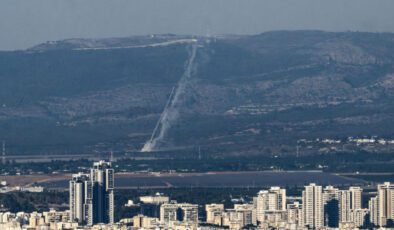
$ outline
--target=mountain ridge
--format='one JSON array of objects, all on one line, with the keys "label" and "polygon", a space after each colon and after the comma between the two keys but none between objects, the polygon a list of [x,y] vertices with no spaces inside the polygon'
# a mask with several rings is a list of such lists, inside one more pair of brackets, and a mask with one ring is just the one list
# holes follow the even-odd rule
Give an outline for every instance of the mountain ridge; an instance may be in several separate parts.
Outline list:
[{"label": "mountain ridge", "polygon": [[[119,151],[138,151],[150,135],[171,91],[182,75],[188,54],[188,42],[183,42],[160,46],[151,45],[186,39],[198,39],[200,44],[195,74],[188,84],[187,92],[181,99],[178,122],[170,131],[162,144],[165,150],[188,148],[197,145],[204,146],[214,153],[267,154],[266,148],[272,148],[281,153],[281,145],[291,149],[299,139],[308,138],[341,137],[361,135],[373,135],[394,136],[391,125],[393,118],[394,33],[386,33],[301,31],[274,31],[257,35],[200,37],[171,35],[139,36],[132,38],[81,40],[67,40],[54,43],[44,43],[24,51],[0,52],[0,79],[4,85],[0,95],[0,135],[13,146],[16,153],[29,152],[61,152],[72,151],[81,152],[104,151],[111,149]],[[119,47],[119,49],[95,49],[95,48]],[[60,147],[46,147],[57,142]],[[120,48],[131,46],[139,47],[135,49]]]}]

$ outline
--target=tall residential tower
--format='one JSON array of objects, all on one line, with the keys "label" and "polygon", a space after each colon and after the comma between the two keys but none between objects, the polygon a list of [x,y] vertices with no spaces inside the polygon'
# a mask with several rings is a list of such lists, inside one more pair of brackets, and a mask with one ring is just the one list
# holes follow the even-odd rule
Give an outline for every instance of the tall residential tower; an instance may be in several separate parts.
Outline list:
[{"label": "tall residential tower", "polygon": [[70,199],[69,198],[70,206],[70,219],[81,224],[86,224],[91,223],[92,201],[91,196],[92,194],[88,192],[91,191],[91,183],[90,179],[89,174],[78,173],[73,175],[72,179],[69,183]]},{"label": "tall residential tower", "polygon": [[311,185],[305,186],[305,189],[302,194],[303,210],[304,225],[309,227],[310,228],[314,229],[323,227],[324,223],[324,210],[322,192],[322,187],[317,185],[313,183],[309,184]]},{"label": "tall residential tower", "polygon": [[112,168],[111,162],[100,161],[94,163],[93,167],[90,174],[92,184],[93,200],[93,223],[114,223],[114,171]]},{"label": "tall residential tower", "polygon": [[82,174],[84,173],[75,174],[70,182],[70,209],[71,219],[82,224],[92,225],[98,223],[114,223],[114,172],[111,165],[111,162],[100,161],[94,163],[93,167],[90,171],[90,174]]}]

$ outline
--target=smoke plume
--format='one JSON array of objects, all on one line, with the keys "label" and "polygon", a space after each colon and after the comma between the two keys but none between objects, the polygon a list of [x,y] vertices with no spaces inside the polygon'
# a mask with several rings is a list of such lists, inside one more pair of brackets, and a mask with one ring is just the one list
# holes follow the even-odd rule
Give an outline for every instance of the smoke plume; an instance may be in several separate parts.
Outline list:
[{"label": "smoke plume", "polygon": [[170,127],[174,124],[177,119],[179,114],[178,107],[179,102],[180,98],[186,91],[186,87],[189,81],[193,74],[194,61],[196,56],[198,46],[196,41],[191,45],[191,49],[189,52],[189,58],[185,65],[185,70],[183,74],[176,87],[172,89],[172,90],[166,105],[154,129],[150,139],[147,141],[141,150],[143,152],[149,152],[157,150],[159,144],[166,135]]}]

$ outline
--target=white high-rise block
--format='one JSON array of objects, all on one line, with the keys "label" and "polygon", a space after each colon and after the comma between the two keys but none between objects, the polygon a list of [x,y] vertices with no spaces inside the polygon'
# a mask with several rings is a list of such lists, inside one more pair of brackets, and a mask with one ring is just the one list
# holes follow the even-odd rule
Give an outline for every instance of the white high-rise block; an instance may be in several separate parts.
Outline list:
[{"label": "white high-rise block", "polygon": [[324,211],[323,202],[322,191],[322,187],[317,185],[313,183],[309,184],[311,185],[305,186],[305,189],[302,194],[303,208],[303,214],[304,222],[303,220],[304,225],[309,227],[310,228],[321,228],[323,225],[323,215]]}]

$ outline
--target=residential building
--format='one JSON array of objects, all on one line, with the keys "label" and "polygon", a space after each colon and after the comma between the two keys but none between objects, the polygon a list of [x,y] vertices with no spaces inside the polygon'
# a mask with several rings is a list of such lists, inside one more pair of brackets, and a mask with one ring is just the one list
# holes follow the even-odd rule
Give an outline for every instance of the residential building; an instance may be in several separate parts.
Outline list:
[{"label": "residential building", "polygon": [[260,191],[254,199],[254,203],[256,210],[256,215],[257,221],[262,222],[263,222],[267,219],[266,217],[266,213],[269,212],[271,213],[277,211],[281,212],[285,212],[286,210],[286,190],[279,187],[272,187],[268,190],[264,190]]},{"label": "residential building", "polygon": [[92,223],[87,219],[91,218],[92,206],[92,194],[90,193],[91,189],[91,182],[89,174],[78,173],[73,175],[71,180],[69,183],[69,197],[70,215],[70,219],[77,222],[82,224],[85,223]]},{"label": "residential building", "polygon": [[323,195],[324,215],[324,225],[329,227],[336,228],[339,226],[339,189],[332,186],[326,186],[323,190]]},{"label": "residential building", "polygon": [[94,163],[90,171],[90,174],[79,173],[74,175],[69,183],[70,199],[70,220],[83,224],[91,225],[99,223],[114,223],[114,172],[111,165],[111,162],[100,161]]},{"label": "residential building", "polygon": [[317,185],[313,183],[312,183],[307,186],[305,186],[305,189],[302,194],[303,220],[304,225],[310,228],[319,228],[323,227],[324,223],[324,212],[322,192],[322,187]]},{"label": "residential building", "polygon": [[93,191],[92,200],[92,224],[101,223],[114,223],[114,171],[111,162],[100,161],[94,163],[93,167],[90,172],[91,181],[92,185],[92,193]]},{"label": "residential building", "polygon": [[389,225],[390,227],[394,227],[394,185],[389,182],[385,182],[384,184],[379,184],[377,190],[378,188],[378,225],[382,227],[385,226]]},{"label": "residential building", "polygon": [[378,196],[374,197],[372,197],[369,201],[369,207],[370,219],[370,223],[375,226],[379,226],[379,207]]},{"label": "residential building", "polygon": [[293,224],[296,226],[300,226],[300,227],[304,225],[303,223],[302,210],[302,205],[301,203],[296,201],[296,202],[289,204],[287,204],[287,221],[289,224]]},{"label": "residential building", "polygon": [[167,203],[160,206],[160,221],[163,223],[168,223],[178,221],[191,223],[196,224],[198,223],[198,205],[185,203]]},{"label": "residential building", "polygon": [[221,217],[224,211],[224,204],[208,204],[205,206],[206,214],[206,222],[210,224],[221,225],[222,225]]}]

